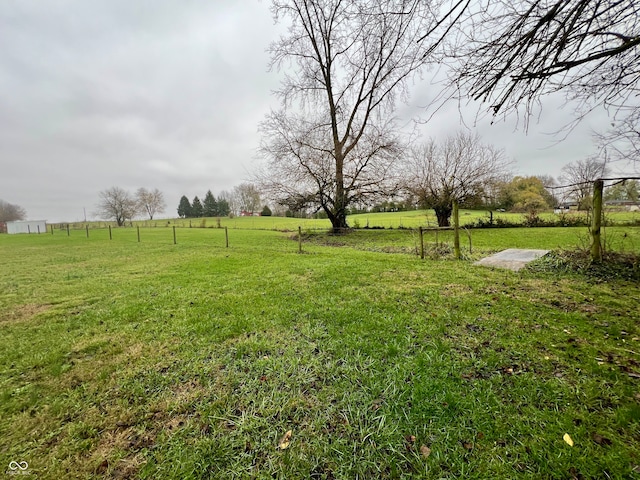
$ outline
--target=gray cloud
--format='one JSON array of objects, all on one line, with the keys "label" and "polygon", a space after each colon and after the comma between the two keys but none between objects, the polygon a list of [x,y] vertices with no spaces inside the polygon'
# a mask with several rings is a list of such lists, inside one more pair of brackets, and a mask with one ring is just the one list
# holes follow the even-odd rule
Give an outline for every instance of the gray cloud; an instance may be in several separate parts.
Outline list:
[{"label": "gray cloud", "polygon": [[[279,103],[270,93],[278,86],[280,74],[267,72],[268,56],[265,50],[282,29],[273,25],[268,1],[220,1],[209,2],[154,0],[90,0],[8,0],[0,3],[0,88],[4,95],[0,110],[0,198],[23,206],[31,219],[78,220],[95,209],[99,191],[115,185],[134,191],[138,186],[156,187],[165,192],[169,215],[174,215],[181,194],[203,196],[208,188],[217,193],[243,181],[251,169],[259,138],[257,127],[267,111]],[[527,136],[515,131],[513,124],[492,125],[482,121],[476,128],[489,141],[503,147],[518,161],[517,169],[525,174],[546,173],[557,175],[562,165],[588,155],[592,150],[586,122],[565,142],[552,147],[554,140],[541,133],[555,128],[561,118],[571,119],[569,112],[558,115],[554,108]],[[460,128],[456,106],[443,109],[423,130],[424,135],[439,137]],[[411,103],[399,110],[406,117],[420,111],[433,87],[426,83],[416,83]]]}]

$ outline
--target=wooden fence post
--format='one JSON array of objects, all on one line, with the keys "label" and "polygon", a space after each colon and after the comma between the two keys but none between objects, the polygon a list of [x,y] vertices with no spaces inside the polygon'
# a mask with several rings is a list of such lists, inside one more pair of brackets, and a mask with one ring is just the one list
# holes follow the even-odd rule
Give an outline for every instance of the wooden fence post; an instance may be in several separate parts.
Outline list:
[{"label": "wooden fence post", "polygon": [[470,256],[472,253],[472,239],[470,231],[468,229],[464,228],[464,229],[467,234],[469,242],[469,250]]},{"label": "wooden fence post", "polygon": [[112,232],[111,225],[108,225],[109,233],[109,239],[112,240]]},{"label": "wooden fence post", "polygon": [[299,250],[298,248],[298,253],[302,253],[302,235],[301,226],[299,226],[298,229],[298,244]]},{"label": "wooden fence post", "polygon": [[228,232],[228,228],[229,227],[225,226],[225,234],[226,248],[229,248],[229,241]]},{"label": "wooden fence post", "polygon": [[173,239],[174,245],[177,244],[176,235],[176,228],[174,224],[173,229]]},{"label": "wooden fence post", "polygon": [[423,259],[424,259],[425,252],[424,251],[424,239],[423,230],[422,226],[419,226],[420,249],[420,258]]},{"label": "wooden fence post", "polygon": [[453,209],[454,231],[454,252],[455,258],[459,260],[461,257],[460,245],[459,230],[459,211],[458,204],[457,200],[453,200]]},{"label": "wooden fence post", "polygon": [[88,225],[89,224],[85,225],[86,233],[86,238],[89,238],[89,229]]},{"label": "wooden fence post", "polygon": [[69,237],[70,235],[70,228],[68,223],[67,225],[67,233]]},{"label": "wooden fence post", "polygon": [[140,242],[140,228],[141,227],[137,226],[137,240],[139,244]]},{"label": "wooden fence post", "polygon": [[592,223],[590,231],[592,240],[591,245],[591,258],[593,262],[601,262],[603,253],[602,251],[601,230],[602,208],[604,182],[600,178],[594,182],[593,205]]}]

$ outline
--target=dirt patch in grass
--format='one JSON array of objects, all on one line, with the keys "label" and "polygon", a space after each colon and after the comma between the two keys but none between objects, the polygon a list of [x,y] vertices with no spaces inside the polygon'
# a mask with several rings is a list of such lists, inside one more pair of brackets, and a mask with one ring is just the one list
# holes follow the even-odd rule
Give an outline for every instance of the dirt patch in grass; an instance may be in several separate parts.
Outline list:
[{"label": "dirt patch in grass", "polygon": [[153,409],[156,413],[155,418],[162,418],[171,417],[183,413],[188,412],[196,401],[204,397],[206,393],[206,388],[199,383],[198,379],[195,379],[178,383],[171,387],[167,395],[164,395]]},{"label": "dirt patch in grass", "polygon": [[469,285],[457,284],[447,284],[445,288],[440,291],[440,295],[444,297],[455,297],[465,295],[469,295],[474,293],[473,289]]},{"label": "dirt patch in grass", "polygon": [[25,305],[17,306],[13,309],[5,312],[0,312],[0,324],[5,323],[12,323],[25,322],[30,320],[41,313],[45,312],[51,308],[51,304],[27,304]]},{"label": "dirt patch in grass", "polygon": [[171,417],[165,421],[164,426],[164,430],[175,431],[180,429],[187,425],[189,418],[185,415],[176,415]]},{"label": "dirt patch in grass", "polygon": [[199,383],[198,379],[197,379],[177,384],[172,390],[174,396],[172,400],[178,403],[186,403],[192,401],[200,396],[205,390],[203,386]]},{"label": "dirt patch in grass", "polygon": [[[141,451],[152,446],[157,442],[154,432],[150,431],[139,432],[136,427],[117,428],[104,432],[100,437],[98,444],[91,454],[91,462],[94,466],[93,470],[96,474],[110,478],[136,478],[139,469],[145,461]],[[127,452],[125,456],[121,456],[123,452]]]}]

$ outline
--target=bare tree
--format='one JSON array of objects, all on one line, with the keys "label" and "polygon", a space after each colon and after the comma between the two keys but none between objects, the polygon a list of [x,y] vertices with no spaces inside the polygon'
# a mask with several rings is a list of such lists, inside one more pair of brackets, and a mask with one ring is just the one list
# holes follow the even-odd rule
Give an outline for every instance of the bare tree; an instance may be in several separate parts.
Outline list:
[{"label": "bare tree", "polygon": [[597,179],[605,177],[609,174],[606,162],[598,160],[594,158],[589,158],[585,160],[580,160],[570,163],[563,167],[562,174],[560,178],[562,182],[568,185],[565,194],[575,199],[578,204],[578,209],[585,210],[591,208],[591,200],[593,189],[593,182]]},{"label": "bare tree", "polygon": [[632,180],[619,181],[607,188],[605,195],[605,200],[614,201],[638,202],[640,198],[640,182],[637,180],[630,179]]},{"label": "bare tree", "polygon": [[255,185],[248,183],[242,183],[234,188],[234,195],[237,202],[237,207],[242,211],[248,212],[252,214],[261,210],[261,201],[259,189]]},{"label": "bare tree", "polygon": [[468,133],[459,133],[454,136],[448,137],[440,147],[434,140],[413,148],[406,161],[405,176],[405,188],[419,199],[420,204],[435,211],[439,226],[449,226],[454,200],[462,203],[483,198],[487,188],[503,179],[506,174],[508,165],[503,152],[490,145],[482,144],[479,138]]},{"label": "bare tree", "polygon": [[554,207],[558,205],[559,201],[556,188],[558,184],[557,180],[553,176],[545,174],[539,174],[539,175],[534,176],[540,180],[546,192],[547,203],[549,203],[549,205]]},{"label": "bare tree", "polygon": [[127,191],[119,187],[112,187],[99,193],[100,200],[97,206],[98,209],[96,214],[102,218],[115,220],[118,226],[123,226],[127,220],[131,221],[138,211],[138,203],[134,197]]},{"label": "bare tree", "polygon": [[609,130],[605,132],[596,132],[594,136],[597,143],[601,148],[601,151],[605,157],[609,156],[612,160],[625,162],[631,166],[640,167],[640,109],[636,109],[620,119],[614,119]]},{"label": "bare tree", "polygon": [[228,214],[232,215],[239,215],[240,209],[239,202],[234,190],[230,191],[224,190],[220,192],[217,200],[219,204],[222,201],[226,202],[228,206],[228,210],[229,210]]},{"label": "bare tree", "polygon": [[165,204],[163,193],[156,188],[152,190],[147,190],[146,188],[140,187],[136,193],[136,199],[138,203],[138,209],[143,212],[149,215],[150,221],[158,213],[163,213],[166,208],[166,202]]},{"label": "bare tree", "polygon": [[26,211],[21,206],[10,203],[0,199],[0,222],[4,222],[20,220],[24,220],[26,217]]},{"label": "bare tree", "polygon": [[453,2],[440,20],[452,33],[447,38],[446,56],[453,60],[454,67],[452,77],[453,84],[474,99],[489,103],[494,114],[518,111],[524,106],[526,119],[535,105],[544,95],[563,90],[569,99],[578,101],[582,115],[599,104],[609,108],[620,118],[628,118],[637,132],[640,88],[640,3],[629,0],[598,1],[589,0],[462,0]]},{"label": "bare tree", "polygon": [[347,227],[347,207],[353,203],[364,203],[369,197],[389,192],[389,169],[398,152],[393,114],[397,97],[406,94],[406,81],[429,60],[417,40],[432,23],[432,9],[441,0],[391,0],[383,2],[368,0],[273,0],[272,10],[276,19],[290,19],[289,33],[271,46],[272,67],[278,67],[286,62],[296,65],[294,73],[287,75],[278,94],[283,102],[282,109],[267,116],[261,127],[263,134],[261,152],[268,165],[260,177],[260,185],[270,197],[285,199],[299,197],[313,199],[316,207],[325,211],[336,233]]}]

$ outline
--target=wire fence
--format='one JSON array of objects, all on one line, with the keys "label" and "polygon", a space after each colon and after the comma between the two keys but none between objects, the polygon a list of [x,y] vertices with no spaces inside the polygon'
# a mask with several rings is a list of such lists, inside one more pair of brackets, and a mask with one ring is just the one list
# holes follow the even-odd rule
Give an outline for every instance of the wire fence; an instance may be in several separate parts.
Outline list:
[{"label": "wire fence", "polygon": [[[336,230],[332,228],[300,225],[294,230],[289,228],[281,232],[287,234],[290,240],[295,240],[298,245],[298,252],[302,253],[305,245],[335,245],[368,243],[377,244],[386,243],[382,251],[415,254],[425,259],[427,250],[438,251],[443,254],[450,252],[454,233],[454,227],[428,227],[387,229],[383,228],[340,229]],[[171,225],[161,227],[133,225],[117,227],[107,222],[95,222],[85,224],[77,223],[53,224],[47,225],[47,231],[32,232],[38,234],[108,241],[125,241],[131,243],[150,243],[177,244],[182,240],[191,243],[197,238],[198,242],[205,241],[213,245],[229,248],[231,238],[241,239],[248,233],[234,234],[234,230],[226,226],[218,228],[206,228]],[[472,236],[470,229],[460,228],[467,240],[469,253],[473,252]],[[207,235],[218,231],[220,235]],[[242,229],[244,233],[252,229]],[[383,235],[387,238],[381,241]],[[354,236],[355,231],[360,234]]]},{"label": "wire fence", "polygon": [[[473,229],[460,227],[457,246],[453,227],[383,228],[362,228],[333,232],[331,228],[314,226],[301,223],[296,227],[269,233],[263,229],[203,228],[173,225],[164,228],[138,225],[122,227],[115,227],[105,222],[101,224],[59,224],[47,225],[47,229],[35,234],[39,237],[48,237],[57,242],[69,237],[76,246],[86,242],[96,244],[126,244],[132,246],[137,244],[163,248],[172,245],[187,247],[224,249],[228,248],[305,253],[317,252],[315,247],[332,246],[345,246],[367,251],[413,255],[423,259],[456,258],[474,258],[506,248],[557,248],[563,245],[584,249],[589,247],[588,229],[528,229],[524,228],[506,229]],[[640,228],[624,226],[602,232],[603,250],[640,253]]]}]

